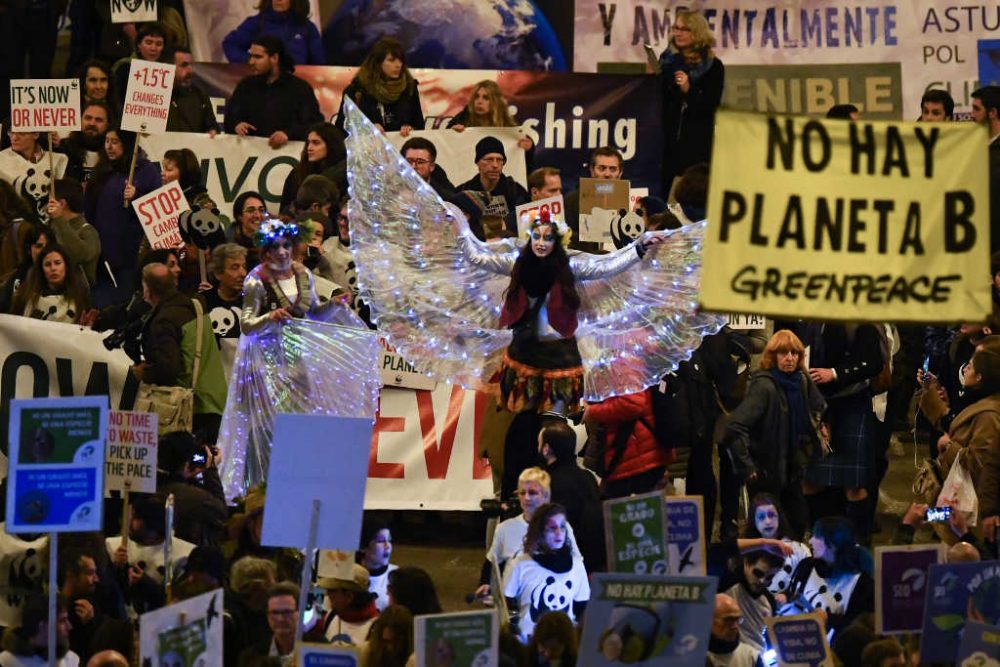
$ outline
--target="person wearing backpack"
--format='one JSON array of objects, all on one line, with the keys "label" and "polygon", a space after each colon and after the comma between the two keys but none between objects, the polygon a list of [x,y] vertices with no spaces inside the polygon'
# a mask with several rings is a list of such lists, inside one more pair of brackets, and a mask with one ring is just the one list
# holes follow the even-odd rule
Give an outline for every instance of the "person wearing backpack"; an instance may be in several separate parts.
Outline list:
[{"label": "person wearing backpack", "polygon": [[615,498],[652,491],[664,480],[668,465],[675,459],[675,451],[662,446],[655,437],[652,388],[641,392],[614,397],[586,406],[583,418],[588,427],[599,431],[603,434],[602,460],[604,471],[601,487],[603,499]]}]

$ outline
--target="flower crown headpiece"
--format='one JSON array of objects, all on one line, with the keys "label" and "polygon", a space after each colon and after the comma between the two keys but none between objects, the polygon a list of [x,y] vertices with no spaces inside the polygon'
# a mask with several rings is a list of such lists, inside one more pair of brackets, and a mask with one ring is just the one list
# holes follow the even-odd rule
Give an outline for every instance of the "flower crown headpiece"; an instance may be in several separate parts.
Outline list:
[{"label": "flower crown headpiece", "polygon": [[308,221],[301,223],[291,222],[287,223],[277,218],[270,218],[263,221],[254,235],[254,241],[256,246],[263,248],[276,242],[283,237],[289,239],[294,243],[308,241],[312,235],[312,228]]},{"label": "flower crown headpiece", "polygon": [[538,212],[531,218],[527,231],[527,240],[530,240],[531,232],[537,227],[545,225],[551,226],[556,236],[557,240],[564,250],[568,248],[573,233],[571,228],[562,220],[552,217],[549,210],[546,208]]}]

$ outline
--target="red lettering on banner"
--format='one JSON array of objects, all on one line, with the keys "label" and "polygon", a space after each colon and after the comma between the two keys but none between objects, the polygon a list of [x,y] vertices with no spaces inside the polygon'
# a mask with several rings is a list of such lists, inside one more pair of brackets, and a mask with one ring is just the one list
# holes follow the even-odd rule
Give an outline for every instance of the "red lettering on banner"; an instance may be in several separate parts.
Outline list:
[{"label": "red lettering on banner", "polygon": [[437,441],[432,397],[430,391],[416,390],[416,395],[428,479],[446,479],[449,463],[455,440],[458,422],[464,397],[465,390],[454,385],[450,396],[446,418],[439,445]]},{"label": "red lettering on banner", "polygon": [[476,392],[474,404],[474,428],[473,457],[472,478],[476,480],[492,478],[492,472],[488,459],[481,456],[480,445],[480,435],[482,431],[482,422],[489,400],[489,396],[482,392]]},{"label": "red lettering on banner", "polygon": [[400,463],[390,463],[378,461],[379,434],[383,432],[403,432],[405,427],[405,418],[399,417],[384,417],[378,415],[374,426],[370,451],[368,478],[399,479],[404,479],[404,465]]}]

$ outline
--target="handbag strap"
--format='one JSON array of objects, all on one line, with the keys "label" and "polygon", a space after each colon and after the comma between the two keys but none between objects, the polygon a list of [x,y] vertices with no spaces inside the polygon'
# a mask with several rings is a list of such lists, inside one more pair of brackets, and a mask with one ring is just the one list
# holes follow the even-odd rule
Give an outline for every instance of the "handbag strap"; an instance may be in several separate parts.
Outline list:
[{"label": "handbag strap", "polygon": [[192,389],[196,389],[197,381],[199,376],[202,347],[202,341],[204,328],[203,315],[203,310],[200,301],[196,298],[191,298],[196,314],[196,340],[191,385]]}]

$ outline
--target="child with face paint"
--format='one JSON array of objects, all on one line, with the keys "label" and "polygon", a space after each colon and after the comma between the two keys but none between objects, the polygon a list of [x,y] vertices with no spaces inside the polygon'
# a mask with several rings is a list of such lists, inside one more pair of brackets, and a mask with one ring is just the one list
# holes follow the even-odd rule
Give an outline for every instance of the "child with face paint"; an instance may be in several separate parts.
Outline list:
[{"label": "child with face paint", "polygon": [[806,544],[789,538],[786,523],[778,500],[769,493],[758,493],[751,498],[747,521],[743,537],[749,539],[759,538],[779,540],[789,547],[790,552],[784,556],[784,563],[769,584],[768,590],[776,596],[779,602],[785,602],[783,597],[788,587],[792,574],[800,561],[810,556],[810,549]]}]

